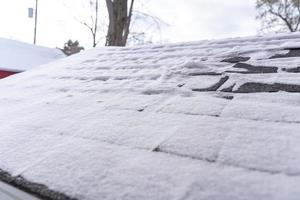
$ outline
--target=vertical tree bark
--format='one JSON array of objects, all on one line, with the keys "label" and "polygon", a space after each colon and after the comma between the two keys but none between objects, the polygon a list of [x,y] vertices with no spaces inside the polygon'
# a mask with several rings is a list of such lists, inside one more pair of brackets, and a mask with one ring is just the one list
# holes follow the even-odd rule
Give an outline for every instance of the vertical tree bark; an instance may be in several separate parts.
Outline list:
[{"label": "vertical tree bark", "polygon": [[128,0],[106,0],[106,3],[109,16],[109,25],[106,40],[106,46],[125,46],[127,41],[132,13],[133,5],[135,0],[131,0],[130,8],[128,12]]},{"label": "vertical tree bark", "polygon": [[97,37],[98,21],[98,0],[96,0],[95,11],[95,19],[94,30],[92,31],[93,39],[93,47],[96,47],[97,43],[96,39]]},{"label": "vertical tree bark", "polygon": [[130,24],[131,22],[132,13],[134,1],[135,0],[131,0],[130,9],[129,7],[129,12],[126,22],[124,33],[123,39],[122,43],[123,41],[124,46],[126,45],[129,33]]}]

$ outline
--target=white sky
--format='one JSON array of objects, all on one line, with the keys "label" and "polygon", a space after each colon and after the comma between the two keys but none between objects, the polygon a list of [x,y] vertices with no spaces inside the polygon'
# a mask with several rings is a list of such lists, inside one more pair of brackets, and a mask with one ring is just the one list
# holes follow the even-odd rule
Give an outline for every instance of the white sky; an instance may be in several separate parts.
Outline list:
[{"label": "white sky", "polygon": [[[137,9],[141,10],[159,18],[170,25],[169,30],[162,33],[163,39],[172,42],[190,41],[207,39],[256,35],[260,23],[255,20],[255,0],[158,0],[143,0],[146,1],[143,5],[137,3]],[[87,48],[91,46],[91,39],[87,28],[82,25],[77,21],[80,19],[89,19],[88,11],[89,5],[84,5],[82,0],[39,0],[37,44],[50,47],[62,47],[64,43],[69,39],[76,39]],[[27,17],[28,7],[34,7],[36,0],[0,0],[0,37],[14,39],[30,43],[33,41],[33,36],[34,20]],[[103,4],[100,10],[102,13],[106,13],[105,4]],[[103,35],[106,33],[103,28]]]}]

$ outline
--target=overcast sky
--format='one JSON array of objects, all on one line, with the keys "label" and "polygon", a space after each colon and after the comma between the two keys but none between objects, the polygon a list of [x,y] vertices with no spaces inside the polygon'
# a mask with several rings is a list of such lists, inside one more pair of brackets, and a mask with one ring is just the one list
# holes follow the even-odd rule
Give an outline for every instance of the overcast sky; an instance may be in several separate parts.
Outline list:
[{"label": "overcast sky", "polygon": [[[255,35],[259,27],[259,23],[255,19],[255,0],[172,0],[144,0],[144,3],[137,5],[136,9],[141,10],[153,16],[158,17],[168,24],[169,28],[162,30],[162,40],[172,42],[190,41],[219,38]],[[62,47],[64,43],[69,39],[75,39],[79,40],[81,44],[88,48],[91,46],[91,39],[87,28],[80,24],[79,21],[89,19],[88,10],[90,5],[82,3],[88,0],[39,0],[37,44],[50,47]],[[35,0],[0,0],[0,37],[14,39],[30,43],[32,43],[33,39],[34,20],[28,17],[28,8],[35,6]],[[102,3],[100,10],[104,15],[106,13],[104,0],[100,0]],[[104,27],[101,34],[105,35]]]}]

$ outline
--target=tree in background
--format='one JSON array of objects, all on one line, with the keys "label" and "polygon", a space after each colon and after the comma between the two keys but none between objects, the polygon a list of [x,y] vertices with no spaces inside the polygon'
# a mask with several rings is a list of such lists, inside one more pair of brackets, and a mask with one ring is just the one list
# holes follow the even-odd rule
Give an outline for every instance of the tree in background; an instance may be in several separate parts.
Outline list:
[{"label": "tree in background", "polygon": [[[68,8],[70,13],[76,21],[88,28],[89,32],[88,33],[93,41],[93,48],[99,44],[104,44],[107,46],[114,46],[137,45],[153,43],[160,43],[163,41],[162,37],[162,33],[169,25],[161,20],[161,19],[150,14],[146,9],[146,0],[135,1],[133,0],[107,0],[103,1],[93,0],[77,0],[79,1],[64,0],[64,6]],[[133,5],[136,10],[135,11]]]},{"label": "tree in background", "polygon": [[132,0],[128,10],[128,0],[106,0],[106,4],[109,17],[109,22],[107,34],[106,39],[106,46],[125,46],[127,42],[132,14],[134,2],[134,0]]},{"label": "tree in background", "polygon": [[80,46],[78,41],[77,40],[74,42],[71,40],[67,40],[69,41],[64,44],[64,47],[65,48],[61,49],[64,53],[65,55],[69,56],[73,54],[78,53],[82,50],[84,50],[84,48]]},{"label": "tree in background", "polygon": [[166,42],[168,40],[163,39],[162,34],[165,31],[171,26],[165,22],[161,19],[155,16],[139,10],[133,10],[131,22],[130,27],[130,32],[127,41],[126,45],[133,46],[138,45],[142,45],[158,43]]},{"label": "tree in background", "polygon": [[92,34],[93,44],[93,48],[94,46],[95,48],[99,41],[97,41],[98,28],[99,24],[98,25],[99,9],[99,5],[98,0],[89,0],[89,3],[92,11],[91,14],[91,23],[89,24],[86,22],[80,22],[89,29],[91,34]]},{"label": "tree in background", "polygon": [[285,31],[287,30],[291,32],[295,32],[299,30],[300,18],[300,0],[257,0],[256,3],[256,7],[258,12],[257,17],[258,20],[259,18],[262,22],[262,30],[265,31]]}]

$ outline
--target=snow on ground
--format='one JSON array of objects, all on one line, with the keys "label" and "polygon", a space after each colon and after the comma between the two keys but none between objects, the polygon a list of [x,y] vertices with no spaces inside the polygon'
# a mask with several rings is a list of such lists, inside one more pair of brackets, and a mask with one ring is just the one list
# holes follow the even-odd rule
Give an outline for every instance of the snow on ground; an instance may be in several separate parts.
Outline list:
[{"label": "snow on ground", "polygon": [[[263,199],[286,200],[299,199],[300,169],[300,69],[300,34],[293,34],[195,42],[189,43],[123,48],[97,48],[37,68],[0,81],[0,169],[8,173],[16,179],[22,177],[28,181],[45,185],[51,190],[62,193],[73,198],[85,200],[110,199],[219,199],[223,200],[242,199]],[[41,196],[46,195],[44,191],[37,191]]]},{"label": "snow on ground", "polygon": [[11,71],[25,71],[34,67],[38,66],[42,64],[48,63],[57,59],[65,57],[65,56],[59,49],[55,49],[38,46],[8,39],[0,38],[0,69],[3,69]]}]

